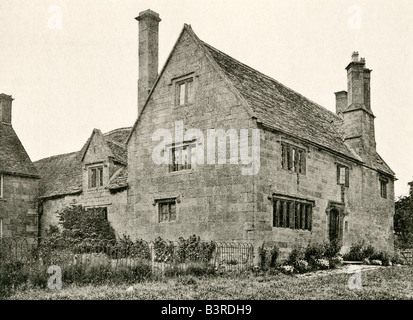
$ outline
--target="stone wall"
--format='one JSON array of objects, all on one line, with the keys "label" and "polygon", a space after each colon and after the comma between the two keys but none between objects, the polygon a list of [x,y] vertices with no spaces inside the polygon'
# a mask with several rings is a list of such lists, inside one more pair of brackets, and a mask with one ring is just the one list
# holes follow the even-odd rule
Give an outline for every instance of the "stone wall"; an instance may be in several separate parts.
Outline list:
[{"label": "stone wall", "polygon": [[[199,129],[206,138],[208,129],[213,128],[226,130],[233,129],[238,130],[252,128],[252,122],[241,103],[209,61],[201,48],[199,48],[188,33],[184,33],[175,50],[148,103],[128,144],[128,159],[129,177],[128,204],[131,211],[129,225],[134,238],[142,238],[146,240],[153,240],[158,236],[167,239],[176,240],[181,236],[186,238],[195,233],[205,240],[248,240],[254,206],[253,193],[253,177],[241,175],[241,165],[217,164],[198,165],[196,169],[169,173],[169,165],[156,165],[152,159],[152,152],[160,141],[152,141],[152,135],[157,128],[168,129],[174,137],[174,121],[182,121],[184,129]],[[176,105],[176,83],[188,76],[193,78],[194,102],[186,105]],[[178,198],[176,221],[160,223],[157,199]],[[207,157],[207,150],[204,142],[205,161]]]},{"label": "stone wall", "polygon": [[0,199],[0,218],[2,219],[3,237],[30,237],[37,236],[38,232],[38,216],[37,209],[38,179],[4,174],[3,189],[3,198]]},{"label": "stone wall", "polygon": [[43,213],[41,217],[41,235],[45,237],[46,231],[50,225],[59,226],[59,219],[58,212],[67,207],[73,205],[81,205],[85,207],[107,207],[108,220],[116,232],[117,236],[128,233],[128,224],[125,218],[126,206],[126,191],[115,193],[111,193],[106,189],[102,188],[102,189],[90,191],[86,191],[78,195],[68,195],[56,198],[43,200],[42,205],[43,209]]},{"label": "stone wall", "polygon": [[[381,198],[379,176],[378,172],[314,146],[303,143],[285,135],[268,131],[262,131],[261,148],[261,167],[257,184],[257,196],[256,231],[253,236],[257,245],[262,241],[269,241],[277,244],[286,255],[295,245],[304,247],[310,242],[321,242],[329,240],[329,203],[344,203],[344,214],[341,220],[343,252],[348,250],[351,244],[364,240],[366,245],[370,244],[379,249],[393,251],[393,231],[394,197],[393,182],[389,181],[387,193],[387,199]],[[297,230],[273,227],[273,202],[267,198],[274,193],[314,200],[312,230]],[[281,162],[281,141],[292,144],[307,150],[306,159],[306,165],[307,169],[305,174],[298,174],[282,169]],[[337,183],[337,164],[349,166],[349,187],[345,187]]]}]

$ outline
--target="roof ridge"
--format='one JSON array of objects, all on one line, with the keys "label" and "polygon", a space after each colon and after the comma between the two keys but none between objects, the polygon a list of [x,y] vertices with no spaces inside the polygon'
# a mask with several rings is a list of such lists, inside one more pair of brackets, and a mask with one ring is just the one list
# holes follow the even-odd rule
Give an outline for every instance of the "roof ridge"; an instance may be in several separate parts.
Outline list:
[{"label": "roof ridge", "polygon": [[71,152],[67,153],[59,154],[47,157],[39,159],[40,160],[33,161],[33,163],[37,163],[44,160],[49,160],[53,158],[64,157],[62,156],[67,156],[81,152],[79,151],[74,151],[76,152]]},{"label": "roof ridge", "polygon": [[131,127],[124,127],[120,128],[114,129],[110,131],[103,134],[105,136],[119,131],[126,130],[130,130],[133,128]]},{"label": "roof ridge", "polygon": [[[273,78],[265,74],[258,70],[253,68],[229,55],[214,47],[204,41],[200,39],[199,39],[201,43],[207,46],[221,54],[222,54],[233,60],[243,66],[253,71],[258,73],[268,79],[275,82],[279,85],[282,86],[288,90],[299,96],[318,107],[329,112],[330,114],[340,120],[342,119],[336,114],[330,110],[319,104],[315,102],[303,95],[291,88],[287,86]],[[283,97],[291,102],[293,102],[293,101],[287,97]]]}]

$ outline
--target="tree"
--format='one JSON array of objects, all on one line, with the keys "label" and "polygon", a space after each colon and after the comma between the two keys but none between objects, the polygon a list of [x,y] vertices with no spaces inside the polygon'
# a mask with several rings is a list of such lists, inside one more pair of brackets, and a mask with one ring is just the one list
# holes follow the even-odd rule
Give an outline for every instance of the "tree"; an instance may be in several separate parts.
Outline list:
[{"label": "tree", "polygon": [[114,229],[105,218],[103,208],[91,208],[87,210],[81,206],[71,206],[65,208],[59,212],[60,217],[59,220],[63,228],[62,233],[62,238],[81,240],[85,239],[108,240],[115,240],[116,238]]},{"label": "tree", "polygon": [[413,243],[413,199],[409,196],[405,196],[399,198],[395,203],[394,228],[395,233],[400,246],[405,247],[410,247]]}]

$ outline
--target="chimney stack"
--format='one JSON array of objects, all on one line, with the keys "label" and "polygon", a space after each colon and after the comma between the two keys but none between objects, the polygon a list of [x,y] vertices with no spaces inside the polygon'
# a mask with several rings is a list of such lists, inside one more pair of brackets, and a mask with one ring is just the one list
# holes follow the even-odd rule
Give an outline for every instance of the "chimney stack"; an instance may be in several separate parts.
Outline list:
[{"label": "chimney stack", "polygon": [[366,60],[362,57],[359,61],[359,56],[358,52],[353,52],[352,56],[352,60],[348,66],[346,67],[348,80],[348,107],[353,106],[353,108],[361,108],[365,109],[371,113],[370,96],[370,74],[372,70],[366,69]]},{"label": "chimney stack", "polygon": [[371,109],[370,94],[370,80],[371,70],[366,67],[366,61],[363,57],[359,59],[359,53],[354,51],[351,57],[351,61],[346,68],[347,72],[347,76],[348,88],[347,93],[343,91],[336,93],[336,109],[337,114],[341,113],[343,119],[345,138],[350,145],[361,157],[369,165],[375,156],[376,150],[374,119],[375,117]]},{"label": "chimney stack", "polygon": [[347,99],[347,92],[345,91],[335,92],[336,100],[336,114],[342,117],[344,116],[342,114],[345,109],[346,109],[348,104]]},{"label": "chimney stack", "polygon": [[158,34],[159,30],[159,23],[161,20],[158,13],[157,13],[149,9],[148,10],[141,12],[136,19],[139,23],[139,68],[138,91],[138,116],[158,76],[158,54],[159,38]]},{"label": "chimney stack", "polygon": [[10,96],[3,93],[1,94],[0,95],[0,123],[10,124],[11,126],[12,114],[12,101],[14,100],[10,94]]}]

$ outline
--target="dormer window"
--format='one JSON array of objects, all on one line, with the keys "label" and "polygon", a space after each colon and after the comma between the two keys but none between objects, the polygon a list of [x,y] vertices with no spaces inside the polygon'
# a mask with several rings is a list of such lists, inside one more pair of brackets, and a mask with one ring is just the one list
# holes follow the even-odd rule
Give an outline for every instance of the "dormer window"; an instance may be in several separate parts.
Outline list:
[{"label": "dormer window", "polygon": [[103,186],[103,166],[95,166],[88,169],[88,184],[89,188],[96,188],[102,186]]},{"label": "dormer window", "polygon": [[189,78],[184,80],[183,80],[176,83],[176,104],[180,106],[183,105],[189,104],[193,102],[193,78]]}]

